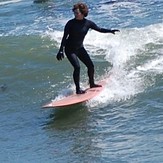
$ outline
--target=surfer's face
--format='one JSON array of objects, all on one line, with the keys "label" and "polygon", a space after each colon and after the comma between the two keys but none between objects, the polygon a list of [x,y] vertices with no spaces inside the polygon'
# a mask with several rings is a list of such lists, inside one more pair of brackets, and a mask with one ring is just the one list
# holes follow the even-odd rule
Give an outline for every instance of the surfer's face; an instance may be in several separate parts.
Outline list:
[{"label": "surfer's face", "polygon": [[73,10],[73,11],[76,19],[80,20],[84,18],[84,16],[80,11],[79,9],[77,9]]}]

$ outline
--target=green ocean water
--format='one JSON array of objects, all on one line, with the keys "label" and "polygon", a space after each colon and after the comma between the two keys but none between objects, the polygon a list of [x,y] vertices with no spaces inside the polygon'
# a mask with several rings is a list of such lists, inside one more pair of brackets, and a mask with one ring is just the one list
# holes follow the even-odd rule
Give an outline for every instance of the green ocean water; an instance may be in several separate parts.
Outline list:
[{"label": "green ocean water", "polygon": [[[109,3],[105,1],[84,1],[89,5],[90,9],[89,18],[101,26],[120,29],[120,33],[115,35],[107,34],[103,34],[93,31],[89,31],[84,43],[95,65],[96,71],[95,77],[97,81],[101,79],[109,79],[105,89],[99,96],[85,103],[65,108],[60,110],[52,109],[42,109],[42,105],[53,99],[59,98],[71,93],[75,90],[72,78],[72,68],[66,58],[60,62],[56,61],[56,56],[63,33],[64,24],[72,17],[71,6],[78,1],[49,1],[45,3],[36,4],[31,1],[25,1],[0,1],[0,105],[0,162],[93,162],[110,162],[108,163],[143,162],[163,162],[163,154],[162,150],[163,146],[163,111],[163,44],[162,1],[117,1]],[[87,70],[81,63],[81,84],[83,88],[88,86]]]}]

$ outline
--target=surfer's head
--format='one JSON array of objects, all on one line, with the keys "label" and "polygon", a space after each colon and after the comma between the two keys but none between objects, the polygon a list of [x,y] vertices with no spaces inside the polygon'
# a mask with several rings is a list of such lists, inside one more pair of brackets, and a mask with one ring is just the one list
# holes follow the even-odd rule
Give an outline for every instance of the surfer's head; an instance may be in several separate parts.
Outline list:
[{"label": "surfer's head", "polygon": [[86,4],[82,3],[78,2],[80,3],[75,4],[73,7],[72,11],[73,11],[75,15],[80,14],[82,14],[85,18],[88,14],[88,8]]}]

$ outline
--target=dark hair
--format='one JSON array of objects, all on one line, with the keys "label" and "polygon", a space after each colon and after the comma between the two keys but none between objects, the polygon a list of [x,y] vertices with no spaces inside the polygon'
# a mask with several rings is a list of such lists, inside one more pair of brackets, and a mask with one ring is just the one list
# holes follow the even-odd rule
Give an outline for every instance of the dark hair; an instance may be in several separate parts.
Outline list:
[{"label": "dark hair", "polygon": [[78,3],[74,5],[72,10],[75,11],[73,10],[79,9],[80,11],[84,16],[85,18],[88,14],[88,8],[86,4],[82,3],[78,2],[80,3]]}]

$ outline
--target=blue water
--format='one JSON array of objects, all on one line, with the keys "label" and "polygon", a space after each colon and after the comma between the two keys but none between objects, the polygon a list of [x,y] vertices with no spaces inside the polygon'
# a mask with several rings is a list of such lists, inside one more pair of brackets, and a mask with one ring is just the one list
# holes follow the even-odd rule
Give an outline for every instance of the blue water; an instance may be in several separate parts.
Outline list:
[{"label": "blue water", "polygon": [[[16,163],[21,162],[37,162],[41,163],[64,162],[98,162],[121,163],[163,163],[163,47],[163,4],[162,0],[126,0],[104,1],[106,0],[97,1],[85,0],[90,9],[88,19],[92,20],[102,27],[119,29],[121,31],[115,35],[109,34],[103,34],[90,30],[87,35],[84,43],[95,65],[96,71],[96,81],[103,79],[108,80],[105,90],[100,95],[85,103],[62,109],[42,109],[42,105],[51,100],[61,98],[75,90],[72,78],[72,68],[66,58],[61,62],[58,62],[55,57],[58,50],[63,33],[63,29],[66,22],[73,17],[71,10],[74,3],[79,2],[70,0],[68,1],[50,0],[44,3],[35,3],[31,0],[27,1],[23,0],[0,0],[0,7],[0,105],[0,162],[5,163],[12,162]],[[83,88],[88,86],[88,79],[85,67],[81,63],[81,84]]]}]

